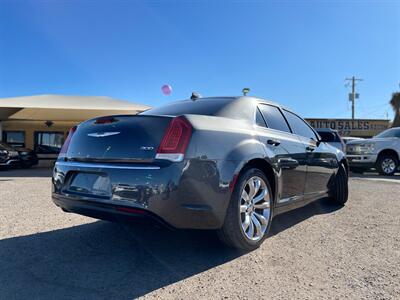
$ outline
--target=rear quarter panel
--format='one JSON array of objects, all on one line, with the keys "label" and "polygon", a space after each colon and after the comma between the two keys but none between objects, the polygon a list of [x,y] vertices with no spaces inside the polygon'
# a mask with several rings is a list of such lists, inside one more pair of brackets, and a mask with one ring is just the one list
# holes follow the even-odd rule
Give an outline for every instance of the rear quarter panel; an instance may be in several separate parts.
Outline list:
[{"label": "rear quarter panel", "polygon": [[186,154],[186,158],[188,162],[182,176],[182,181],[185,188],[185,194],[189,194],[200,203],[210,203],[217,215],[219,215],[223,221],[227,207],[229,203],[231,192],[230,186],[235,176],[247,162],[255,158],[265,158],[265,150],[258,138],[252,125],[245,121],[224,118],[193,115],[186,116],[193,126],[193,133],[189,148]]}]

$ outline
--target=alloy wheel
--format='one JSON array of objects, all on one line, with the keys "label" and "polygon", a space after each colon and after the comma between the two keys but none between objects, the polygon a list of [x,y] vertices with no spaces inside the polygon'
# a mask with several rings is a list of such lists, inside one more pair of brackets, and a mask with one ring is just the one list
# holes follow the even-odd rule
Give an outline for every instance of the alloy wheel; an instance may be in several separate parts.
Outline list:
[{"label": "alloy wheel", "polygon": [[257,176],[252,176],[246,183],[241,193],[240,206],[240,214],[241,224],[243,232],[248,239],[253,241],[257,241],[263,238],[264,235],[269,224],[271,209],[271,197],[267,185],[263,179]]},{"label": "alloy wheel", "polygon": [[390,174],[394,172],[396,168],[396,162],[391,158],[386,158],[382,161],[381,165],[382,169],[386,174]]}]

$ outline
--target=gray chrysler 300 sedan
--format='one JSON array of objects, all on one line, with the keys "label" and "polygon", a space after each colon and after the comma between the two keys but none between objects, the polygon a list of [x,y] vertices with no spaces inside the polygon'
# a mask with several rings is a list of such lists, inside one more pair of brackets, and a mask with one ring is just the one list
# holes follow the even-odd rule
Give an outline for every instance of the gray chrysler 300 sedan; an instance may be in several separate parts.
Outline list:
[{"label": "gray chrysler 300 sedan", "polygon": [[52,197],[55,203],[65,211],[113,221],[142,218],[156,220],[176,228],[189,229],[210,229],[217,230],[221,240],[231,246],[248,250],[258,247],[266,237],[274,215],[299,207],[322,197],[330,197],[332,201],[342,205],[347,201],[348,193],[347,161],[342,151],[322,142],[317,133],[299,116],[275,103],[254,97],[214,97],[180,101],[154,108],[137,115],[117,115],[88,120],[71,129],[54,168]]}]

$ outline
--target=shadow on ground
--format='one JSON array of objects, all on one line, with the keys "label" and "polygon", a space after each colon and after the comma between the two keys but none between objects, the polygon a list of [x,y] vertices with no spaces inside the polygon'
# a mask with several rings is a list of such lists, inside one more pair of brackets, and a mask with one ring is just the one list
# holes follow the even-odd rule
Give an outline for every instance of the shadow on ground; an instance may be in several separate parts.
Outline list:
[{"label": "shadow on ground", "polygon": [[[213,232],[193,231],[174,231],[148,226],[114,224],[102,221],[97,221],[88,224],[47,232],[0,240],[0,273],[2,277],[0,281],[0,299],[107,299],[111,298],[122,299],[132,299],[202,272],[235,259],[245,253],[223,246]],[[275,217],[270,234],[275,235],[296,224],[314,215],[328,213],[340,208],[331,204],[324,199],[300,209]]]},{"label": "shadow on ground", "polygon": [[270,231],[270,236],[276,235],[293,226],[313,216],[322,214],[326,214],[331,213],[342,208],[344,206],[333,204],[329,198],[324,198],[317,201],[311,203],[301,208],[293,210],[289,212],[276,216],[273,220],[272,225]]},{"label": "shadow on ground", "polygon": [[361,179],[375,179],[385,181],[389,180],[390,181],[395,180],[400,181],[400,173],[395,173],[395,175],[391,176],[387,176],[377,174],[379,173],[370,172],[366,172],[362,174],[356,173],[351,173],[350,177],[352,178]]},{"label": "shadow on ground", "polygon": [[6,169],[2,168],[4,169],[0,169],[0,181],[2,177],[3,178],[25,178],[30,177],[28,178],[43,177],[51,177],[52,175],[52,168],[32,168],[28,169],[16,168],[10,168]]}]

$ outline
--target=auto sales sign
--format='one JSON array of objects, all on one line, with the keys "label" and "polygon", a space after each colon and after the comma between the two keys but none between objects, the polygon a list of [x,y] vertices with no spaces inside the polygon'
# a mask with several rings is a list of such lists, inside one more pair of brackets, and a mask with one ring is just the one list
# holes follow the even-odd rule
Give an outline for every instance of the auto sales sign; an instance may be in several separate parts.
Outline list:
[{"label": "auto sales sign", "polygon": [[338,131],[340,135],[345,136],[367,137],[371,137],[390,127],[390,123],[389,120],[377,119],[328,119],[316,118],[318,119],[311,118],[306,119],[313,128],[330,128]]}]

